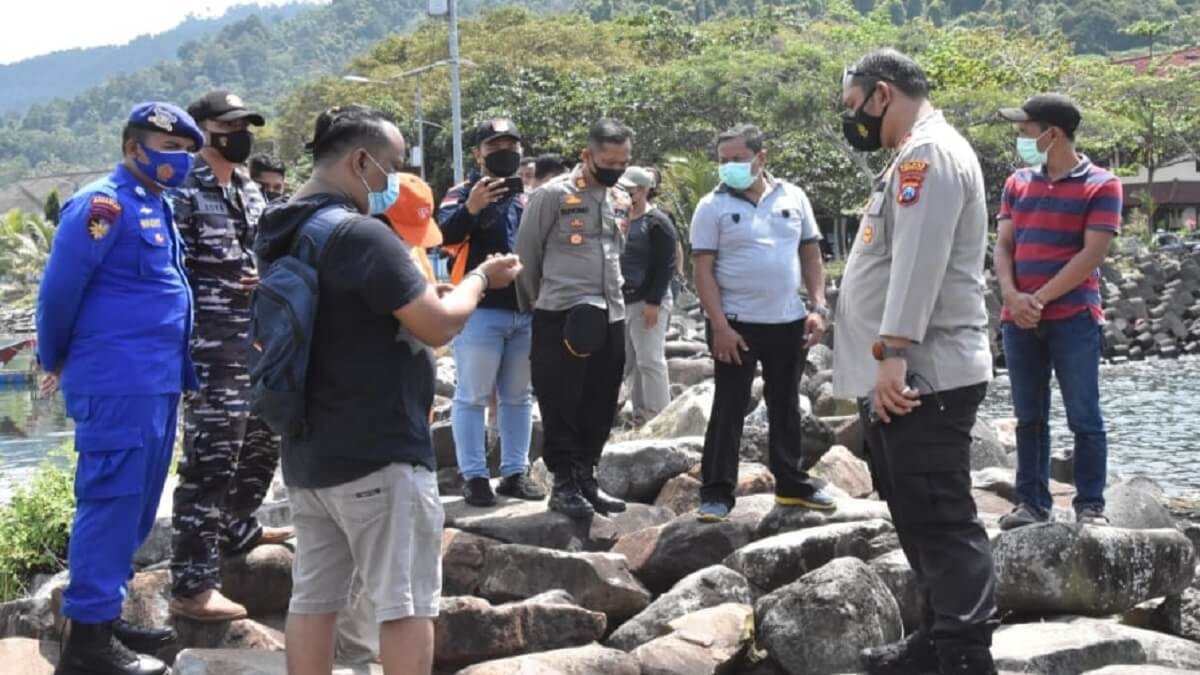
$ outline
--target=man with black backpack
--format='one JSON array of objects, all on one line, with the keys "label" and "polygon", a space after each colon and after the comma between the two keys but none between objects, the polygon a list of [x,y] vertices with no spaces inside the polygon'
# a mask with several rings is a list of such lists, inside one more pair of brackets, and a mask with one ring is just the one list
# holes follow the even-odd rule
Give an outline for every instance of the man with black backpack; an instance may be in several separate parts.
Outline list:
[{"label": "man with black backpack", "polygon": [[[266,270],[255,303],[252,333],[262,357],[251,360],[257,408],[278,431],[283,431],[283,469],[296,526],[297,542],[293,592],[287,626],[289,675],[328,674],[332,668],[337,612],[345,607],[356,570],[375,605],[384,673],[430,673],[433,654],[433,620],[439,611],[442,514],[428,416],[434,396],[435,368],[429,346],[445,346],[462,327],[488,289],[508,287],[521,269],[516,256],[497,256],[484,261],[453,290],[440,298],[411,258],[406,244],[382,221],[371,216],[386,212],[397,199],[405,156],[405,141],[393,122],[382,113],[360,106],[345,106],[320,114],[312,143],[314,173],[289,202],[272,205],[263,217],[256,250]],[[279,379],[277,355],[300,366],[298,373]],[[285,385],[298,377],[303,384],[289,396]],[[279,333],[280,325],[299,328],[291,333]],[[295,352],[294,344],[307,345],[307,351]]]}]

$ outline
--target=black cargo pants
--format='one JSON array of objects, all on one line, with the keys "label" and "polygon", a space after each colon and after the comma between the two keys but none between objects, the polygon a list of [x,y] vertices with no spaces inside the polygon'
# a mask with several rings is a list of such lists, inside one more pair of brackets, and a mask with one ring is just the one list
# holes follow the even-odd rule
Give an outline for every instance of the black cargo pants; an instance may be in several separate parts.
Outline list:
[{"label": "black cargo pants", "polygon": [[991,548],[986,531],[978,519],[971,491],[970,460],[971,430],[976,420],[976,412],[986,393],[986,382],[922,397],[920,406],[907,415],[894,417],[886,425],[872,418],[865,400],[860,401],[860,413],[873,481],[881,497],[887,501],[901,545],[915,574],[922,600],[922,625],[940,649],[990,645],[995,623],[995,586]]}]

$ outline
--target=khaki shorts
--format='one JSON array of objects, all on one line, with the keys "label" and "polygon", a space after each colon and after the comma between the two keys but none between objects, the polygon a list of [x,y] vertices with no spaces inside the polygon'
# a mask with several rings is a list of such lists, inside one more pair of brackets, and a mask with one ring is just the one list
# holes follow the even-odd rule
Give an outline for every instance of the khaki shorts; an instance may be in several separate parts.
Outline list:
[{"label": "khaki shorts", "polygon": [[329,488],[288,490],[297,539],[290,612],[298,614],[324,614],[337,612],[346,607],[356,569],[375,608],[375,620],[380,623],[411,617],[437,617],[441,587],[441,537],[444,515],[438,493],[436,475],[427,469],[406,464],[394,464],[354,481]]}]

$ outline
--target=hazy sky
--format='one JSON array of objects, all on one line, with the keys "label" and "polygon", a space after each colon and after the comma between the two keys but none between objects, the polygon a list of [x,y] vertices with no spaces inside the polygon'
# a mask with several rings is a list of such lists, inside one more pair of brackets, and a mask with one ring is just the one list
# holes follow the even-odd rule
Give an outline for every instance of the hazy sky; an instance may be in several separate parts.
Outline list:
[{"label": "hazy sky", "polygon": [[[34,56],[64,49],[126,43],[139,35],[161,33],[180,23],[187,15],[212,16],[220,15],[231,6],[248,4],[278,5],[297,0],[20,0],[4,3],[4,37],[0,42],[0,64],[10,63]],[[300,0],[306,2],[325,2],[329,0]]]}]

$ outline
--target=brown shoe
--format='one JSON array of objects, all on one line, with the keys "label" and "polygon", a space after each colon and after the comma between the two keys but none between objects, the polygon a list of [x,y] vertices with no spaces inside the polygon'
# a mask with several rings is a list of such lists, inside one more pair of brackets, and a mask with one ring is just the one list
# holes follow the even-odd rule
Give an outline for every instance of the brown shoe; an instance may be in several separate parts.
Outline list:
[{"label": "brown shoe", "polygon": [[294,537],[295,532],[293,527],[271,527],[263,526],[258,544],[261,545],[283,544],[288,540]]},{"label": "brown shoe", "polygon": [[206,623],[229,622],[246,618],[249,614],[244,606],[229,599],[215,589],[210,589],[192,597],[174,597],[169,604],[169,611],[172,615]]}]

